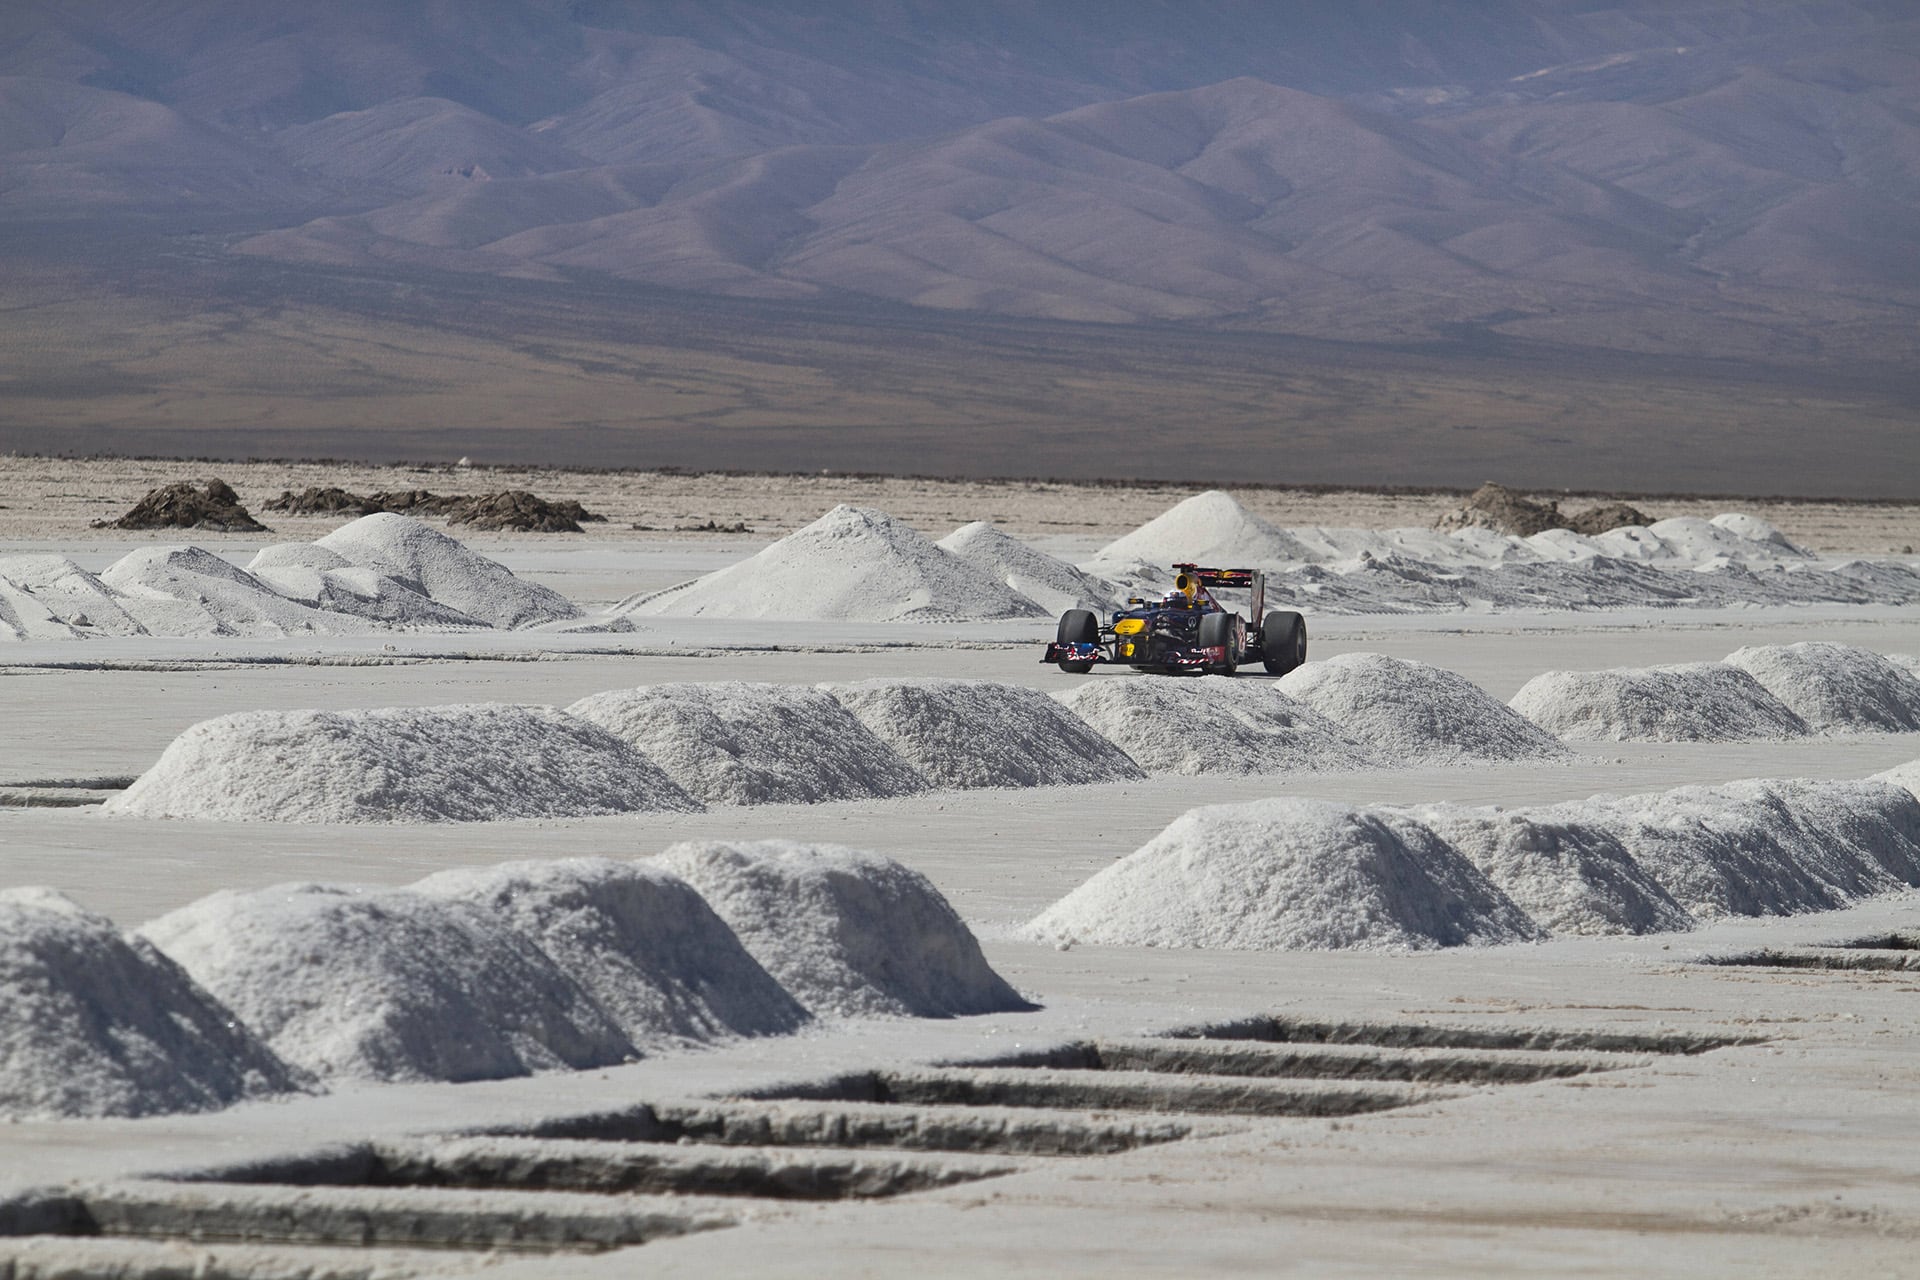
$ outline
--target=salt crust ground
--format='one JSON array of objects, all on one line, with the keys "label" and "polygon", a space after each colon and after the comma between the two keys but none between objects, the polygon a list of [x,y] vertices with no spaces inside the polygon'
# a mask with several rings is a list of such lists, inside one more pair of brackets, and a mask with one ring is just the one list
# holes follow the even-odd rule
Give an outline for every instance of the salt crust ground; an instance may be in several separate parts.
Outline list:
[{"label": "salt crust ground", "polygon": [[1902,665],[1864,648],[1825,642],[1801,642],[1790,645],[1742,647],[1724,661],[1749,673],[1816,732],[1920,732],[1920,677]]},{"label": "salt crust ground", "polygon": [[1112,945],[1245,950],[1414,949],[1523,941],[1545,936],[1532,920],[1468,861],[1419,823],[1332,802],[1286,798],[1191,810],[1137,851],[1099,873],[1037,917],[1028,928],[1035,939]]},{"label": "salt crust ground", "polygon": [[103,808],[112,815],[294,822],[476,821],[694,809],[701,807],[639,751],[599,726],[548,708],[484,705],[360,711],[258,711],[225,716],[197,724],[176,738],[155,765]]},{"label": "salt crust ground", "polygon": [[733,1036],[774,1035],[794,1032],[809,1019],[806,1012],[743,947],[739,939],[689,884],[653,866],[602,859],[564,859],[442,872],[414,885],[415,893],[473,905],[537,944],[607,1012],[632,1044],[644,1050],[702,1044]]},{"label": "salt crust ground", "polygon": [[114,924],[48,889],[22,888],[0,891],[0,1108],[5,1117],[132,1116],[217,1109],[238,1101],[293,1091],[301,1083],[282,1061],[149,942],[124,936]]},{"label": "salt crust ground", "polygon": [[936,788],[1031,787],[1118,781],[1144,777],[1143,771],[1116,745],[1040,690],[992,682],[922,678],[869,681],[821,687]]},{"label": "salt crust ground", "polygon": [[1091,681],[1053,696],[1149,772],[1194,775],[1214,773],[1241,774],[1350,770],[1377,766],[1379,757],[1318,711],[1265,685],[1208,675],[1197,679],[1117,678]]},{"label": "salt crust ground", "polygon": [[652,862],[692,884],[774,976],[815,1015],[948,1017],[1023,1009],[1028,1004],[987,964],[976,939],[943,896],[919,873],[878,855],[825,845],[808,846],[788,841],[735,842],[703,841],[675,844]]},{"label": "salt crust ground", "polygon": [[1425,664],[1368,653],[1348,653],[1300,667],[1278,681],[1280,692],[1318,711],[1383,759],[1426,764],[1556,758],[1569,753],[1558,738],[1499,702],[1461,675]]},{"label": "salt crust ground", "polygon": [[[1130,856],[1094,876],[1029,923],[1028,934],[1042,940],[1130,945],[1271,950],[1481,945],[1558,932],[1613,934],[1686,930],[1696,920],[1825,910],[1920,883],[1920,797],[1885,778],[1867,781],[1758,780],[1512,810],[1449,806],[1358,808],[1316,801],[1272,800],[1191,810]],[[1528,931],[1507,935],[1508,909],[1529,920]],[[1460,863],[1478,868],[1463,880]]]},{"label": "salt crust ground", "polygon": [[249,893],[219,892],[143,926],[140,934],[169,956],[283,1058],[325,1080],[456,1081],[511,1077],[545,1069],[599,1067],[635,1057],[635,1049],[604,1010],[527,937],[477,906],[406,891],[365,892],[334,886],[295,883]]},{"label": "salt crust ground", "polygon": [[1747,672],[1721,663],[1695,663],[1651,668],[1624,668],[1586,672],[1563,671],[1542,673],[1521,688],[1508,705],[1549,732],[1571,741],[1725,742],[1805,736],[1809,731],[1804,722]]},{"label": "salt crust ground", "polygon": [[810,803],[907,795],[926,790],[926,782],[916,770],[827,693],[801,686],[736,682],[659,685],[594,695],[573,704],[568,712],[602,728],[641,751],[686,791],[708,804]]},{"label": "salt crust ground", "polygon": [[[751,557],[683,587],[635,604],[634,613],[752,619],[827,618],[852,621],[934,621],[1040,617],[1047,610],[1008,587],[996,574],[942,548],[906,524],[883,513],[842,505]],[[768,629],[768,640],[778,643],[778,628]]]}]

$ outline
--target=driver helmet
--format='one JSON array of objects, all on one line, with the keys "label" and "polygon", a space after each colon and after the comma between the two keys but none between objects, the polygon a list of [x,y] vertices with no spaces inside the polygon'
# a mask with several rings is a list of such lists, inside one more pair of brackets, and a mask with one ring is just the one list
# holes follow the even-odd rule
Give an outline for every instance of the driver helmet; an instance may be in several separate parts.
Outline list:
[{"label": "driver helmet", "polygon": [[1173,590],[1164,594],[1161,601],[1162,605],[1170,607],[1185,607],[1188,602],[1188,598],[1184,592],[1177,590]]}]

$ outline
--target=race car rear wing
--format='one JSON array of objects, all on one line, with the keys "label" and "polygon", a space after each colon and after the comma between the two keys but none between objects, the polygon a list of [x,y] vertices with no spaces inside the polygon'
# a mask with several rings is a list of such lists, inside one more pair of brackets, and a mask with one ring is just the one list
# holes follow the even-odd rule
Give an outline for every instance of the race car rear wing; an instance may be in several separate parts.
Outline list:
[{"label": "race car rear wing", "polygon": [[1175,583],[1176,587],[1192,597],[1201,589],[1223,588],[1249,590],[1252,594],[1251,621],[1254,626],[1259,626],[1264,615],[1264,573],[1251,569],[1225,569],[1204,567],[1189,563],[1179,563],[1172,566],[1179,573]]}]

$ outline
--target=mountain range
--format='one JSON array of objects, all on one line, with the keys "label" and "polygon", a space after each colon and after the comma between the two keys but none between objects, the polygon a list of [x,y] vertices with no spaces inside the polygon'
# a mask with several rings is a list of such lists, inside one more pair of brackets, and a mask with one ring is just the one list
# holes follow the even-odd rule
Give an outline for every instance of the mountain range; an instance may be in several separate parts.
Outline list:
[{"label": "mountain range", "polygon": [[917,0],[331,0],[14,0],[0,18],[0,236],[43,257],[91,236],[214,230],[230,265],[474,276],[561,285],[590,278],[691,295],[807,305],[863,301],[972,316],[1288,335],[1394,349],[1497,342],[1770,366],[1900,370],[1920,352],[1920,10],[1880,0],[1307,0],[1285,5],[1238,0],[985,0],[950,7]]}]

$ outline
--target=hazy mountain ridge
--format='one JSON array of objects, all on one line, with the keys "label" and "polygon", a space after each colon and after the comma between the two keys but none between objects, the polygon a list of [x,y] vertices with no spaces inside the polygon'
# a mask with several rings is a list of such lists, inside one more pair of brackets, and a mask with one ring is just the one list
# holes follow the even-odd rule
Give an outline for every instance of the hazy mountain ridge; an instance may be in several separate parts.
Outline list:
[{"label": "hazy mountain ridge", "polygon": [[1343,6],[989,1],[940,16],[895,0],[692,4],[500,0],[424,5],[38,0],[0,20],[0,218],[207,207],[260,216],[244,254],[360,266],[389,263],[549,278],[583,270],[691,291],[774,298],[851,293],[927,307],[1053,319],[1188,322],[1371,341],[1430,340],[1469,327],[1580,345],[1776,360],[1912,358],[1920,344],[1902,310],[1920,300],[1920,25],[1893,3],[1625,4],[1601,11],[1565,0]]}]

